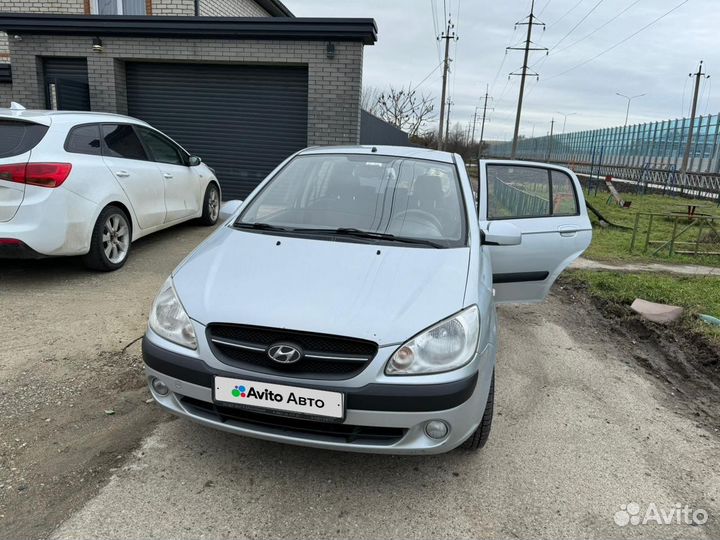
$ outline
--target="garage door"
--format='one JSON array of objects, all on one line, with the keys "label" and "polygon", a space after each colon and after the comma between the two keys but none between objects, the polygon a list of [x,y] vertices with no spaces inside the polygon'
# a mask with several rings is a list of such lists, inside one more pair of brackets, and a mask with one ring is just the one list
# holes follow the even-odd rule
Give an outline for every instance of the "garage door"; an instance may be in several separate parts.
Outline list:
[{"label": "garage door", "polygon": [[90,111],[90,104],[87,62],[87,58],[75,58],[53,57],[43,59],[43,70],[45,86],[46,108],[56,110],[73,110]]},{"label": "garage door", "polygon": [[126,67],[127,94],[129,114],[144,120],[172,137],[191,153],[199,156],[215,171],[222,186],[224,199],[244,198],[275,166],[292,153],[307,146],[307,68],[202,64],[142,63],[127,62]]}]

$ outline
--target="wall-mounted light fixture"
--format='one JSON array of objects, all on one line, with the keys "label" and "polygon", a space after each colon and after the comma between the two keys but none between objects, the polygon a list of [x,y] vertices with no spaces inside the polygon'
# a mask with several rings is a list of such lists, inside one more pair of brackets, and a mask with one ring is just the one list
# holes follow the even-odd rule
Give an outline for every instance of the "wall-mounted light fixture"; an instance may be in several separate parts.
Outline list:
[{"label": "wall-mounted light fixture", "polygon": [[92,48],[93,52],[99,53],[103,51],[103,45],[102,40],[98,37],[94,37],[92,43]]},{"label": "wall-mounted light fixture", "polygon": [[334,43],[328,41],[326,49],[326,54],[328,59],[334,59],[336,54],[336,49]]},{"label": "wall-mounted light fixture", "polygon": [[18,34],[15,34],[13,37],[13,39],[17,41],[21,41],[22,40],[22,36]]}]

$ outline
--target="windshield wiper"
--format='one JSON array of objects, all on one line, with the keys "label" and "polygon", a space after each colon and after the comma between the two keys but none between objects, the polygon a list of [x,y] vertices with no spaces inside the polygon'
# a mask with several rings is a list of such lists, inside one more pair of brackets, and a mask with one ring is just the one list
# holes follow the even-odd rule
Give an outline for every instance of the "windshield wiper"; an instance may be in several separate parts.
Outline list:
[{"label": "windshield wiper", "polygon": [[258,222],[252,223],[248,223],[236,222],[233,226],[234,228],[245,229],[261,230],[272,231],[281,231],[285,232],[294,230],[286,227],[276,226],[268,223]]},{"label": "windshield wiper", "polygon": [[410,244],[424,245],[439,249],[445,247],[443,244],[427,239],[399,236],[388,233],[384,233],[364,230],[355,228],[343,227],[344,228],[326,229],[305,229],[301,228],[289,229],[290,232],[294,232],[318,234],[323,234],[335,236],[348,236],[358,238],[373,239],[394,242]]}]

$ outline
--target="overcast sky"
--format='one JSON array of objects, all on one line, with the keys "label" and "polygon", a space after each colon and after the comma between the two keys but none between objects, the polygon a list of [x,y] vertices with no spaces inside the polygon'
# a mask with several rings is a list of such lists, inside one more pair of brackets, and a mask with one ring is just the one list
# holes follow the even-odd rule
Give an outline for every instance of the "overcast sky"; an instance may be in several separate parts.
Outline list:
[{"label": "overcast sky", "polygon": [[[690,0],[658,22],[602,56],[564,74],[568,70],[611,47],[678,5],[683,0],[536,0],[535,12],[547,26],[534,28],[533,40],[538,46],[551,48],[546,59],[543,52],[531,53],[529,64],[540,74],[540,82],[528,78],[520,134],[542,135],[548,132],[551,118],[556,118],[556,132],[561,132],[564,118],[560,113],[578,113],[567,117],[567,131],[623,125],[627,101],[615,94],[648,94],[632,101],[630,123],[688,116],[692,94],[692,81],[688,76],[703,59],[711,79],[703,83],[698,114],[717,113],[720,108],[720,81],[713,92],[711,80],[720,77],[720,0]],[[457,50],[453,51],[451,86],[453,105],[451,121],[470,122],[488,83],[495,109],[486,128],[488,138],[511,138],[520,77],[507,78],[509,73],[522,67],[522,51],[504,51],[508,45],[521,46],[525,38],[525,25],[514,30],[514,23],[526,19],[530,8],[530,0],[446,0],[447,10],[457,22]],[[285,0],[286,5],[298,16],[325,17],[372,17],[378,24],[378,43],[365,49],[364,85],[382,88],[420,83],[441,61],[435,26],[442,25],[444,0]],[[441,87],[441,68],[418,89],[435,97],[439,106]],[[434,23],[433,4],[438,14]]]}]

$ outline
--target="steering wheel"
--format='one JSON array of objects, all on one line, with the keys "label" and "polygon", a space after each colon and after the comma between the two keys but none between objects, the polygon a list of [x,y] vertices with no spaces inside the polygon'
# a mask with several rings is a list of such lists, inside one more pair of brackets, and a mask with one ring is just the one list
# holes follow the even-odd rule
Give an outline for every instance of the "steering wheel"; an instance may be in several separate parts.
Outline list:
[{"label": "steering wheel", "polygon": [[408,209],[397,214],[392,218],[391,222],[404,221],[421,225],[431,225],[437,229],[438,233],[442,234],[443,226],[437,217],[430,213],[420,209]]}]

